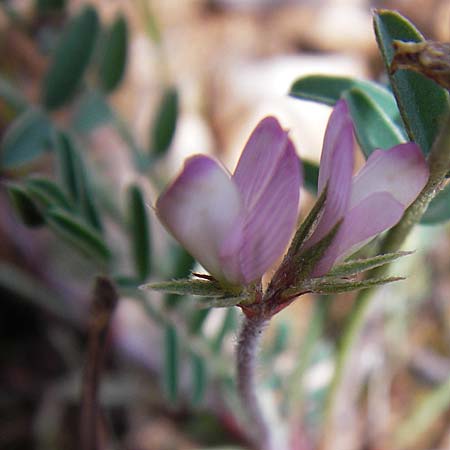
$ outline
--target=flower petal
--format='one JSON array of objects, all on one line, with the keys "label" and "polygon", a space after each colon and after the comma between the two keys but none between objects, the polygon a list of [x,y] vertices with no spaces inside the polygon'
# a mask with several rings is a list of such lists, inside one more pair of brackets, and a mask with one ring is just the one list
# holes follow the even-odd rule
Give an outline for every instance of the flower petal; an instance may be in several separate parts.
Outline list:
[{"label": "flower petal", "polygon": [[353,180],[352,192],[350,204],[353,206],[358,204],[365,198],[375,192],[379,192],[384,191],[388,192],[402,204],[405,208],[413,202],[425,185],[429,176],[429,170],[426,162],[418,146],[414,143],[405,143],[396,146],[388,150],[377,150],[371,154],[366,163]]},{"label": "flower petal", "polygon": [[276,168],[277,162],[285,153],[288,140],[288,133],[282,129],[276,118],[272,117],[267,117],[260,121],[251,135],[245,146],[232,178],[240,191],[244,206],[248,210],[253,209],[260,198],[266,190],[267,185],[270,181]]},{"label": "flower petal", "polygon": [[395,225],[402,217],[405,207],[389,193],[385,192],[379,192],[371,195],[366,198],[347,213],[335,238],[313,271],[312,276],[318,277],[327,273],[332,267],[334,263],[355,252],[378,234]]},{"label": "flower petal", "polygon": [[351,191],[355,144],[354,142],[353,127],[347,106],[345,101],[341,100],[336,105],[330,117],[325,135],[323,149],[321,157],[319,176],[319,195],[328,183],[327,197],[323,213],[315,230],[310,238],[306,243],[305,248],[309,248],[323,238],[344,215],[348,209]]},{"label": "flower petal", "polygon": [[[203,155],[198,155],[190,158],[186,161],[183,171],[159,198],[156,205],[157,214],[161,221],[172,234],[214,277],[236,284],[242,282],[240,274],[228,273],[227,267],[223,265],[219,254],[221,245],[228,237],[240,222],[241,208],[241,199],[237,188],[228,175],[216,161]],[[231,263],[239,254],[233,254],[228,256]]]},{"label": "flower petal", "polygon": [[[260,184],[264,187],[258,194],[256,203],[250,203],[251,208],[246,210],[243,226],[242,244],[240,260],[241,268],[246,284],[258,279],[268,270],[283,253],[293,233],[298,213],[299,194],[302,176],[301,166],[292,142],[288,139],[282,153],[278,147],[273,150],[274,155],[269,175],[260,170]],[[240,239],[235,237],[229,240],[235,241]],[[268,153],[273,151],[267,149]]]}]

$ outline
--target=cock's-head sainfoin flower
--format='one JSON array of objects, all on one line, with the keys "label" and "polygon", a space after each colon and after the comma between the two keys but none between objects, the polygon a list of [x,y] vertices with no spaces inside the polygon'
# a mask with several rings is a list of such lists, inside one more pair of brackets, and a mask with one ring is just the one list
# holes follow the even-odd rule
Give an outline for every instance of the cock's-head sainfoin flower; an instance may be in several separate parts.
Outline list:
[{"label": "cock's-head sainfoin flower", "polygon": [[171,233],[202,265],[211,275],[222,283],[243,286],[259,281],[264,273],[272,266],[283,253],[293,233],[296,223],[302,174],[301,166],[293,144],[275,118],[267,117],[260,122],[249,138],[233,175],[229,174],[216,160],[204,155],[196,155],[187,160],[181,173],[159,198],[156,204],[156,211],[160,220]]},{"label": "cock's-head sainfoin flower", "polygon": [[318,186],[319,195],[327,185],[327,196],[322,215],[311,237],[304,243],[303,248],[311,247],[326,235],[342,219],[341,225],[331,244],[313,270],[312,277],[318,277],[327,273],[335,263],[355,252],[372,238],[395,225],[401,218],[407,207],[414,201],[425,185],[429,176],[428,166],[417,144],[410,142],[398,145],[386,150],[377,150],[372,153],[357,174],[353,177],[354,144],[353,127],[347,104],[341,99],[336,105],[330,117],[325,136],[321,158]]}]

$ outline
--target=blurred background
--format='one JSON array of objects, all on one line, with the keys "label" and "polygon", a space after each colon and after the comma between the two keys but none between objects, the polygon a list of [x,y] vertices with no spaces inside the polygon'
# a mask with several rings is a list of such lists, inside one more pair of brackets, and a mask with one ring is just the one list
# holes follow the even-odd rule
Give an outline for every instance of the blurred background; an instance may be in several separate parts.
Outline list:
[{"label": "blurred background", "polygon": [[[295,79],[308,74],[332,74],[386,82],[386,77],[372,29],[371,8],[396,9],[410,19],[428,39],[450,41],[450,1],[446,0],[97,0],[0,0],[0,448],[7,450],[79,449],[79,421],[82,377],[87,364],[88,332],[94,277],[101,273],[115,280],[120,299],[112,317],[101,382],[99,431],[102,448],[139,450],[219,448],[250,449],[234,386],[233,347],[241,312],[237,310],[199,310],[189,298],[177,298],[137,290],[142,283],[187,276],[196,264],[162,229],[151,210],[159,192],[181,168],[184,158],[196,152],[216,155],[231,172],[250,132],[262,117],[275,114],[294,140],[300,157],[317,164],[330,107],[291,98],[286,95]],[[417,253],[393,265],[392,273],[409,276],[408,280],[378,289],[362,335],[352,354],[329,421],[324,418],[326,393],[333,375],[336,344],[353,303],[354,294],[325,297],[304,296],[276,317],[266,334],[260,360],[261,398],[269,412],[280,407],[283,423],[273,425],[289,430],[293,449],[450,450],[450,245],[448,225],[418,226],[404,247]],[[305,188],[301,198],[301,217],[310,209],[315,196]]]}]

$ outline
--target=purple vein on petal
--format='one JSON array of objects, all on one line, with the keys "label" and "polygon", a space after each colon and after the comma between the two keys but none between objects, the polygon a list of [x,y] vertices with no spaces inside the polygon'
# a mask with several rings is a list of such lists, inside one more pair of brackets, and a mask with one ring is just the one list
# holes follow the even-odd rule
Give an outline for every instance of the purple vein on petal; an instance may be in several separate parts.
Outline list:
[{"label": "purple vein on petal", "polygon": [[262,276],[275,262],[283,253],[292,235],[295,226],[298,213],[299,193],[302,177],[302,172],[300,163],[293,144],[289,139],[282,153],[277,149],[274,153],[273,170],[269,171],[272,175],[262,182],[264,188],[259,194],[258,199],[251,209],[246,211],[243,233],[244,233],[241,252],[241,269],[246,282],[250,282]]}]

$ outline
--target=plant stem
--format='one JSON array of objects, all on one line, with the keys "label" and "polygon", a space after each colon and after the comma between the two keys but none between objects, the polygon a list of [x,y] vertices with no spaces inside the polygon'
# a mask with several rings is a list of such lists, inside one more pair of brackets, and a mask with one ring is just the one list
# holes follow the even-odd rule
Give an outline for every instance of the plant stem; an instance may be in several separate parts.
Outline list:
[{"label": "plant stem", "polygon": [[[420,220],[431,201],[439,191],[450,167],[450,115],[446,116],[442,125],[441,130],[432,147],[428,161],[430,172],[429,180],[416,200],[405,212],[400,222],[387,233],[380,246],[378,253],[385,253],[397,251],[401,246],[412,229]],[[375,288],[359,291],[339,344],[334,375],[328,394],[325,415],[325,423],[328,433],[332,420],[332,414],[334,410],[334,405],[338,390],[342,380],[346,363],[361,331],[372,296]],[[383,276],[389,265],[376,268],[369,272],[367,278]]]},{"label": "plant stem", "polygon": [[250,431],[250,435],[255,445],[258,450],[273,450],[273,439],[271,431],[258,400],[256,385],[256,360],[257,352],[262,332],[269,321],[262,317],[257,316],[255,317],[245,317],[238,340],[237,351],[237,386],[242,406],[247,415]]}]

